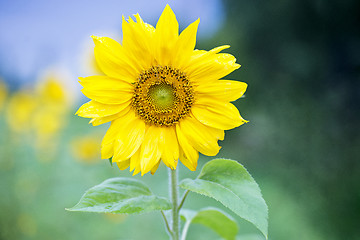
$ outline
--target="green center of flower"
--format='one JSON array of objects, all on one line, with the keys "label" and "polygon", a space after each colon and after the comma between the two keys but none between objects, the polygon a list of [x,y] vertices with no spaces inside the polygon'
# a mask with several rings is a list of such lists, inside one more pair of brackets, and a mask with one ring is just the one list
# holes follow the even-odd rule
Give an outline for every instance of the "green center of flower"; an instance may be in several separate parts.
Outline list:
[{"label": "green center of flower", "polygon": [[150,87],[149,90],[148,95],[149,99],[154,105],[160,109],[166,109],[171,108],[174,103],[175,97],[174,90],[172,86],[165,83],[159,83],[161,84],[156,84]]},{"label": "green center of flower", "polygon": [[194,100],[193,89],[185,74],[179,70],[168,66],[163,67],[161,66],[155,66],[141,73],[135,85],[132,101],[132,106],[139,117],[149,124],[159,126],[171,126],[177,123],[189,113]]}]

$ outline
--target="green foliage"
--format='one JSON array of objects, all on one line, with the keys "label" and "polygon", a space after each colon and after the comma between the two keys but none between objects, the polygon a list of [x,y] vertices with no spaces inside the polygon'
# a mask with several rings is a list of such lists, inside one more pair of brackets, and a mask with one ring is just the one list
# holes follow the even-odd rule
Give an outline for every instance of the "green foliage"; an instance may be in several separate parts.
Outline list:
[{"label": "green foliage", "polygon": [[153,195],[147,186],[145,186],[142,182],[135,179],[127,178],[111,178],[88,190],[74,207],[65,210],[72,211],[93,212],[106,213],[136,214],[158,210],[167,210],[171,208],[171,205],[167,199]]},{"label": "green foliage", "polygon": [[185,222],[186,220],[185,227],[188,227],[190,223],[196,223],[201,224],[210,228],[220,235],[223,238],[227,240],[234,240],[236,236],[238,231],[238,227],[236,221],[230,216],[219,209],[215,208],[207,208],[196,211],[185,209],[181,210],[180,215]]},{"label": "green foliage", "polygon": [[180,187],[216,199],[239,216],[255,225],[264,235],[267,239],[268,231],[268,208],[261,194],[260,189],[255,181],[243,166],[236,161],[224,159],[216,159],[205,164],[196,180],[186,179],[180,182]]},{"label": "green foliage", "polygon": [[263,240],[263,236],[260,235],[250,234],[248,235],[244,235],[238,236],[237,235],[236,240]]}]

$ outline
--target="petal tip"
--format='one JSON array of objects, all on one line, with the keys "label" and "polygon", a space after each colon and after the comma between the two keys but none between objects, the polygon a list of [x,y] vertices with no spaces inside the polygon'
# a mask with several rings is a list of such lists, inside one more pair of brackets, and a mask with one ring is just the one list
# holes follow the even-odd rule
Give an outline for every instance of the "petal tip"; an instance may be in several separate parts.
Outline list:
[{"label": "petal tip", "polygon": [[197,20],[193,22],[194,24],[198,25],[200,22],[200,18],[197,19]]},{"label": "petal tip", "polygon": [[95,42],[95,40],[99,41],[100,37],[93,35],[91,35],[91,37]]},{"label": "petal tip", "polygon": [[176,15],[175,14],[169,5],[170,4],[166,4],[166,5],[160,17],[160,18],[165,17],[165,19],[176,19]]},{"label": "petal tip", "polygon": [[166,10],[167,11],[171,11],[172,13],[172,10],[170,6],[168,5],[170,4],[166,4],[165,9],[164,7],[164,12]]}]

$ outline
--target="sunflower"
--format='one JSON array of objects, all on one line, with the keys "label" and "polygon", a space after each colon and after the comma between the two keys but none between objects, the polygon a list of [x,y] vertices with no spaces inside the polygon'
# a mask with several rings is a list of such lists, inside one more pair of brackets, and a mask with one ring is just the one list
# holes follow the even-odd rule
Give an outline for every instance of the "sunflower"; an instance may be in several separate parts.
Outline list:
[{"label": "sunflower", "polygon": [[224,140],[224,131],[241,125],[246,122],[240,115],[238,109],[230,102],[242,97],[248,84],[242,82],[227,80],[218,80],[240,67],[234,56],[220,52],[230,46],[221,46],[208,51],[194,49],[196,41],[196,35],[199,19],[191,24],[179,34],[179,28],[176,16],[167,4],[155,27],[144,22],[138,14],[134,15],[135,19],[129,18],[122,21],[123,40],[121,44],[109,38],[92,36],[95,46],[94,50],[96,61],[105,76],[93,76],[80,78],[80,83],[83,87],[82,92],[91,100],[80,107],[76,114],[82,117],[92,118],[90,122],[95,126],[108,122],[112,122],[102,142],[101,153],[103,159],[111,158],[123,170],[129,167],[134,174],[154,173],[162,160],[168,168],[175,169],[178,163],[178,158],[189,170],[196,170],[199,153],[210,156],[216,155],[219,150],[218,140]]}]

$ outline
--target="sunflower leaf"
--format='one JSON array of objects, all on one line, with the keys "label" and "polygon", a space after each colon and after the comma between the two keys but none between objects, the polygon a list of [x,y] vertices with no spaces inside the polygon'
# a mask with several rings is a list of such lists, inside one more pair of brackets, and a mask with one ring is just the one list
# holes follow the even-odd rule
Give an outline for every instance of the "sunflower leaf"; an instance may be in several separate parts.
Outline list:
[{"label": "sunflower leaf", "polygon": [[219,209],[215,208],[207,208],[196,211],[186,209],[182,209],[180,213],[182,219],[186,221],[186,227],[191,223],[196,223],[201,224],[212,229],[224,239],[229,240],[235,240],[238,231],[238,227],[236,221],[230,216]]},{"label": "sunflower leaf", "polygon": [[267,239],[268,231],[268,208],[261,194],[260,188],[255,181],[243,166],[236,161],[225,159],[215,159],[205,164],[196,180],[188,179],[181,180],[180,186],[184,189],[192,191],[215,199],[231,210],[239,216],[255,225],[263,234]]},{"label": "sunflower leaf", "polygon": [[134,214],[144,213],[159,210],[167,210],[171,208],[171,204],[167,199],[153,195],[147,186],[143,183],[135,179],[125,178],[111,178],[87,190],[80,200],[74,207],[65,210],[72,211],[92,212],[105,213]]}]

